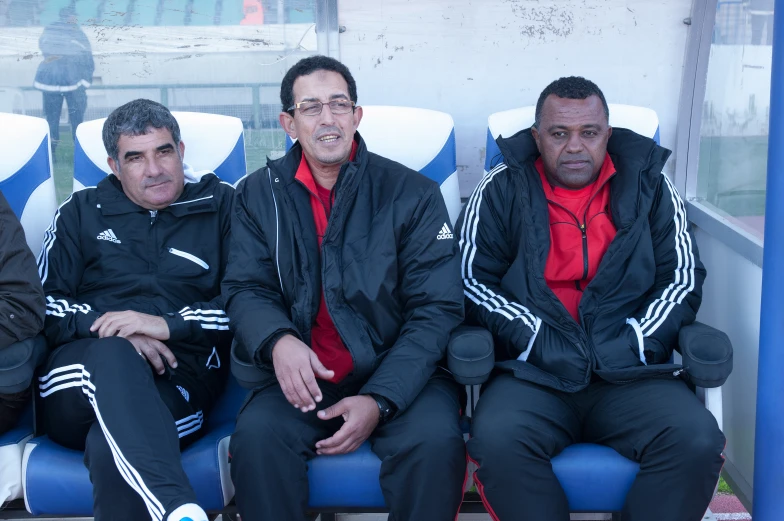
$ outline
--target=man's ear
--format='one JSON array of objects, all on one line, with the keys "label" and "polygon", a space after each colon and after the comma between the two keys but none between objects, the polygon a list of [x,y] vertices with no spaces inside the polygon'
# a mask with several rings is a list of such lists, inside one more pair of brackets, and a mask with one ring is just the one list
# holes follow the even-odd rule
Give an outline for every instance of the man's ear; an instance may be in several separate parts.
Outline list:
[{"label": "man's ear", "polygon": [[183,160],[184,158],[184,154],[185,146],[183,141],[180,141],[178,148],[179,150],[180,159]]},{"label": "man's ear", "polygon": [[293,140],[297,139],[296,124],[293,116],[287,112],[281,112],[279,115],[279,121],[281,126],[290,138]]},{"label": "man's ear", "polygon": [[532,126],[531,129],[532,136],[534,139],[536,143],[537,148],[541,155],[540,138],[540,137],[538,129],[534,126]]},{"label": "man's ear", "polygon": [[111,157],[107,157],[107,162],[112,172],[115,176],[119,178],[119,166],[115,160]]}]

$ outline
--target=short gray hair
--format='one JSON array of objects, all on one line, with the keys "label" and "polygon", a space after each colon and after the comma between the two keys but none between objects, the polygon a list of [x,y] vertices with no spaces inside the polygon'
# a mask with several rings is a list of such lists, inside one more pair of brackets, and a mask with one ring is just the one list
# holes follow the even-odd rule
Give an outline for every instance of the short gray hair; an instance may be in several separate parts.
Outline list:
[{"label": "short gray hair", "polygon": [[136,99],[117,108],[110,114],[103,125],[102,136],[105,148],[110,157],[117,161],[119,160],[119,152],[118,143],[121,135],[136,136],[147,134],[149,128],[160,129],[166,129],[170,131],[176,149],[180,142],[180,130],[177,121],[168,109],[162,104],[146,99]]}]

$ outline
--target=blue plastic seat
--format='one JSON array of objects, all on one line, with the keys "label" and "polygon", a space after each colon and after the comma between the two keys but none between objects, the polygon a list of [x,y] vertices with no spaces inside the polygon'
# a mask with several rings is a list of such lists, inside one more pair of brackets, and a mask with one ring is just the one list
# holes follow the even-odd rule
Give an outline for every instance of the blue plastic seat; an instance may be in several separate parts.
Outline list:
[{"label": "blue plastic seat", "polygon": [[[246,174],[246,160],[242,121],[237,117],[195,112],[172,112],[180,127],[181,139],[185,144],[184,162],[198,172],[211,171],[223,180],[233,184]],[[102,118],[81,123],[76,130],[76,139],[74,151],[74,172],[73,191],[87,187],[94,186],[111,171],[107,163],[107,153],[103,145],[101,136],[102,128],[106,118]]]}]

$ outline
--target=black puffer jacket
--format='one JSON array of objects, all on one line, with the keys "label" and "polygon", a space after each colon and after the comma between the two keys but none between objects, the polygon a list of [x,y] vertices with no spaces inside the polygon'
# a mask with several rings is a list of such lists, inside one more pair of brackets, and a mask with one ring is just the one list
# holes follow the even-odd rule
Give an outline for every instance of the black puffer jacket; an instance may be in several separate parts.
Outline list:
[{"label": "black puffer jacket", "polygon": [[0,191],[0,350],[17,342],[34,336],[42,330],[45,306],[43,290],[35,268],[35,259],[26,242],[23,228],[2,193]]},{"label": "black puffer jacket", "polygon": [[249,175],[238,186],[232,227],[233,239],[229,266],[222,287],[236,340],[234,349],[257,366],[259,387],[276,382],[270,356],[272,345],[283,332],[290,332],[309,345],[312,322],[317,313],[322,287],[331,318],[353,359],[353,369],[344,382],[361,386],[360,393],[376,393],[391,401],[402,412],[418,394],[443,357],[450,332],[463,320],[463,306],[459,275],[458,249],[438,185],[418,173],[368,151],[357,133],[359,144],[355,160],[343,166],[334,190],[335,197],[320,255],[308,189],[294,178],[303,153],[298,143],[282,158]]},{"label": "black puffer jacket", "polygon": [[573,319],[545,282],[544,273],[550,242],[548,206],[534,161],[539,154],[529,129],[497,142],[507,162],[491,170],[481,181],[465,207],[456,227],[461,239],[462,271],[468,321],[487,327],[495,336],[498,366],[526,380],[572,393],[586,387],[595,373],[608,381],[617,382],[676,373],[680,367],[668,364],[680,328],[694,321],[700,302],[705,272],[689,229],[683,202],[662,169],[670,152],[650,140],[625,129],[614,128],[607,148],[618,173],[610,181],[612,219],[618,232],[604,256],[596,274],[584,292],[579,308],[580,324]]}]

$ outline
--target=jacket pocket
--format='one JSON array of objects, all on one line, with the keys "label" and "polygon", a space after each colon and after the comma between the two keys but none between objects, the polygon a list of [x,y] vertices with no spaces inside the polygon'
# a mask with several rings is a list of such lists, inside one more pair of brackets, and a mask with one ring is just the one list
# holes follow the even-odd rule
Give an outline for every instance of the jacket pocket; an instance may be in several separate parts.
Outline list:
[{"label": "jacket pocket", "polygon": [[200,266],[205,270],[209,270],[209,265],[204,261],[198,257],[187,252],[173,248],[169,248],[168,252],[172,254],[188,260]]}]

